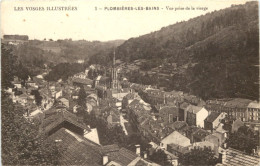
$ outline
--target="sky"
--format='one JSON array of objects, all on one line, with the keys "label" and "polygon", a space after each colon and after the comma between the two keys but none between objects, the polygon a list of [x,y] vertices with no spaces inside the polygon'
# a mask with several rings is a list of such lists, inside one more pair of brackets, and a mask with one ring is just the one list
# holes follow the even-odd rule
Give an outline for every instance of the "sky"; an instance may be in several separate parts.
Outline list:
[{"label": "sky", "polygon": [[[247,0],[181,0],[145,0],[137,0],[133,1],[125,0],[118,1],[108,0],[90,0],[86,1],[80,0],[51,0],[47,1],[25,0],[21,1],[7,0],[3,0],[1,4],[1,37],[6,34],[11,34],[28,35],[31,40],[36,39],[43,40],[43,38],[56,40],[58,39],[87,40],[91,41],[95,40],[104,41],[122,39],[126,40],[133,37],[137,37],[151,32],[159,30],[163,27],[198,16],[217,10],[229,7],[233,4],[244,4]],[[107,7],[123,7],[159,7],[160,10],[137,10],[129,11],[125,10],[115,11],[111,11],[103,10]],[[76,7],[78,10],[70,11],[46,11],[47,7],[56,7]],[[30,11],[26,10],[26,7],[41,7],[45,9],[44,11]],[[195,10],[167,10],[166,6],[172,7],[174,9],[180,7],[185,9],[193,7]],[[197,10],[197,7],[207,8],[207,10]],[[94,10],[96,6],[98,10]]]}]

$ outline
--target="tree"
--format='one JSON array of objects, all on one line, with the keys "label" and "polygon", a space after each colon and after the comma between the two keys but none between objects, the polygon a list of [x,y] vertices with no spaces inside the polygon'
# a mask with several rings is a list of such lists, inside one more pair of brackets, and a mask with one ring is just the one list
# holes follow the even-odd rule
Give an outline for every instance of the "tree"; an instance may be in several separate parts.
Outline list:
[{"label": "tree", "polygon": [[15,64],[16,58],[11,52],[12,50],[6,48],[8,47],[4,44],[2,44],[1,47],[1,60],[2,64],[1,77],[2,90],[7,88],[12,87],[11,81],[13,81],[14,74],[15,68]]},{"label": "tree", "polygon": [[215,156],[215,152],[208,148],[202,148],[204,149],[198,148],[194,148],[196,149],[192,149],[191,152],[184,154],[179,156],[179,162],[183,165],[206,165],[210,166],[211,165],[215,165],[218,161],[218,160]]},{"label": "tree", "polygon": [[2,161],[3,165],[55,165],[59,164],[58,160],[61,154],[57,147],[54,143],[46,141],[46,138],[38,134],[38,124],[31,124],[23,117],[24,109],[14,105],[7,95],[2,93],[1,113],[2,117],[2,128],[1,132],[2,136]]},{"label": "tree", "polygon": [[158,164],[165,166],[169,166],[172,164],[168,161],[167,156],[163,150],[160,149],[156,151],[150,156],[149,157],[150,160]]},{"label": "tree", "polygon": [[38,90],[33,90],[32,89],[31,94],[35,96],[35,100],[37,105],[40,106],[42,101],[42,97],[39,92]]},{"label": "tree", "polygon": [[77,102],[80,107],[79,107],[77,111],[77,115],[80,116],[84,117],[86,108],[86,98],[87,96],[83,86],[82,86],[79,91],[79,96]]},{"label": "tree", "polygon": [[228,146],[238,150],[243,151],[249,154],[252,154],[254,148],[255,150],[259,144],[259,134],[258,132],[254,133],[251,129],[246,126],[241,126],[238,130],[237,132],[232,133],[231,132],[229,137],[227,140],[227,144]]}]

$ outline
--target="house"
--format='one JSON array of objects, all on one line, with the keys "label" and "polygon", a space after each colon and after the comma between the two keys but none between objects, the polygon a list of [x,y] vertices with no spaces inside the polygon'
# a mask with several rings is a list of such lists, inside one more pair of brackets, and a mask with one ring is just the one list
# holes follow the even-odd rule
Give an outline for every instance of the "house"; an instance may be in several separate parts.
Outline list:
[{"label": "house", "polygon": [[69,100],[65,98],[60,98],[59,100],[62,104],[63,105],[67,107],[68,109],[69,107]]},{"label": "house", "polygon": [[172,153],[166,150],[164,150],[164,152],[167,156],[167,160],[173,165],[171,166],[178,166],[178,157]]},{"label": "house", "polygon": [[127,107],[134,99],[141,99],[139,95],[137,94],[139,93],[132,92],[132,89],[131,92],[127,94],[127,95],[123,97],[122,102],[122,107],[123,109]]},{"label": "house", "polygon": [[200,142],[205,141],[205,137],[210,134],[209,132],[203,129],[199,128],[199,129],[192,133],[192,140],[191,138],[192,143],[195,142]]},{"label": "house", "polygon": [[205,130],[211,130],[211,131],[217,127],[221,122],[221,120],[225,118],[227,114],[224,112],[220,113],[216,112],[211,112],[209,116],[204,120],[204,126]]},{"label": "house", "polygon": [[223,147],[223,145],[227,138],[227,135],[223,134],[219,132],[215,131],[215,132],[206,136],[204,140],[212,143],[216,146],[219,147]]},{"label": "house", "polygon": [[181,105],[179,102],[178,106],[179,104],[179,120],[182,121],[186,121],[187,113],[186,111],[185,111],[190,104],[186,102],[182,102]]},{"label": "house", "polygon": [[184,121],[175,121],[175,122],[169,125],[169,127],[181,133],[181,134],[185,135],[185,132],[182,130],[184,129],[189,125]]},{"label": "house", "polygon": [[165,121],[169,123],[172,123],[179,120],[179,114],[178,116],[179,111],[177,107],[173,106],[164,106],[165,107],[161,107],[159,110],[159,117]]},{"label": "house", "polygon": [[22,88],[22,86],[21,81],[14,81],[13,84],[15,88]]},{"label": "house", "polygon": [[61,90],[59,90],[55,92],[55,99],[57,99],[63,95],[63,91]]},{"label": "house", "polygon": [[260,103],[256,101],[253,101],[249,103],[247,107],[247,113],[248,121],[253,122],[258,122],[259,124],[260,120]]},{"label": "house", "polygon": [[76,78],[85,79],[87,78],[87,74],[83,72],[81,72],[76,74],[72,77]]},{"label": "house", "polygon": [[[213,112],[217,112],[222,113],[220,112],[225,112],[227,113],[227,117],[231,119],[239,119],[242,121],[251,121],[254,120],[249,118],[254,116],[251,113],[251,116],[249,115],[248,110],[253,111],[250,109],[248,109],[249,104],[253,101],[252,100],[240,98],[231,98],[227,99],[207,100],[205,108],[209,111]],[[256,113],[254,119],[257,119],[257,115]]]},{"label": "house", "polygon": [[167,145],[172,144],[181,145],[179,146],[185,147],[190,145],[190,139],[184,136],[177,131],[176,131],[172,132],[172,133],[161,140],[160,145],[161,148],[167,149]]},{"label": "house", "polygon": [[229,149],[222,149],[220,152],[221,156],[220,154],[222,160],[220,164],[217,164],[217,166],[227,166],[231,165],[242,166],[255,166],[260,165],[260,161],[259,157],[248,155],[240,151],[236,150],[232,148],[227,148]]},{"label": "house", "polygon": [[28,95],[27,95],[23,93],[24,94],[18,95],[20,96],[16,96],[13,98],[13,102],[17,102],[24,106],[25,106],[28,100]]},{"label": "house", "polygon": [[38,88],[37,84],[35,83],[37,82],[35,82],[29,77],[27,81],[24,83],[28,86],[34,87]]},{"label": "house", "polygon": [[59,160],[60,165],[77,165],[94,166],[98,166],[102,165],[102,146],[99,145],[83,137],[83,136],[73,132],[72,131],[62,127],[55,132],[47,138],[47,141],[55,142],[58,148],[60,148],[64,150],[64,152],[63,152],[58,160]]},{"label": "house", "polygon": [[167,147],[167,151],[168,151],[176,156],[184,155],[185,154],[190,152],[189,146],[183,147],[183,146],[172,143],[170,144],[168,144]]},{"label": "house", "polygon": [[91,79],[86,78],[82,79],[84,78],[72,78],[72,80],[71,80],[73,85],[76,86],[82,86],[86,85],[90,87],[92,86],[93,82]]},{"label": "house", "polygon": [[201,142],[196,142],[191,145],[187,148],[189,148],[189,150],[194,149],[202,149],[206,148],[210,149],[214,151],[216,156],[220,155],[219,154],[218,150],[218,146],[216,146],[212,143],[207,141],[203,141]]},{"label": "house", "polygon": [[111,145],[107,145],[102,147],[103,157],[103,165],[110,166],[159,166],[159,165],[150,161],[146,159],[146,154],[143,159],[140,155],[141,155],[140,145],[139,147],[137,144],[136,149],[136,153],[124,148],[120,148],[118,145],[115,144]]},{"label": "house", "polygon": [[36,120],[40,121],[44,116],[42,110],[35,105],[30,105],[32,106],[27,107],[26,111],[23,116],[30,121],[32,120]]},{"label": "house", "polygon": [[100,143],[97,129],[95,128],[93,128],[89,130],[85,130],[84,137],[85,138],[86,138],[91,141],[99,145],[100,145]]},{"label": "house", "polygon": [[60,109],[58,109],[53,108],[45,112],[44,116],[40,129],[40,133],[43,133],[49,136],[51,135],[60,129],[63,128],[70,130],[70,131],[79,135],[84,136],[84,133],[89,130],[90,131],[89,127],[86,126],[83,122],[83,120],[78,117],[74,114],[62,108]]},{"label": "house", "polygon": [[110,113],[107,118],[107,121],[110,126],[119,125],[120,125],[120,116],[119,112],[115,109],[111,109],[113,110],[110,110]]},{"label": "house", "polygon": [[192,105],[190,105],[186,108],[185,112],[187,113],[187,117],[185,118],[188,125],[193,125],[204,128],[204,121],[208,116],[208,112],[204,107],[200,107]]}]

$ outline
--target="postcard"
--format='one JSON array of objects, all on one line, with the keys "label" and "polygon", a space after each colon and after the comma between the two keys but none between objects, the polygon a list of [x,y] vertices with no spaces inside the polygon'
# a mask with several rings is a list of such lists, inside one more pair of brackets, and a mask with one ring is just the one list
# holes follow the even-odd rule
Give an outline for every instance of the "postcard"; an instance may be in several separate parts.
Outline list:
[{"label": "postcard", "polygon": [[260,147],[259,142],[260,120],[259,85],[259,2],[246,0],[131,0],[22,0],[2,0],[1,5],[1,157],[2,165],[72,165],[141,166],[214,165],[221,166],[228,165],[255,166],[260,164]]}]

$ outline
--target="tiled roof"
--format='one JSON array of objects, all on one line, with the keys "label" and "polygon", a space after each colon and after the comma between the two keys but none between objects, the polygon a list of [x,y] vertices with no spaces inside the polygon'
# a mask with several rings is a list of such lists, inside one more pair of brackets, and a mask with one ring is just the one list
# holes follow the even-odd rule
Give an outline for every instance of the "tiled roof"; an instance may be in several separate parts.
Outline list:
[{"label": "tiled roof", "polygon": [[117,144],[113,144],[111,145],[107,145],[102,147],[102,150],[103,154],[107,154],[106,153],[118,151],[120,149],[118,145]]},{"label": "tiled roof", "polygon": [[205,130],[201,129],[198,130],[194,132],[193,133],[193,137],[201,139],[205,138],[206,136],[210,134],[210,133]]},{"label": "tiled roof", "polygon": [[247,155],[244,153],[240,151],[230,148],[226,150],[226,158],[223,163],[223,165],[227,166],[231,165],[242,166],[255,166],[260,165],[260,158],[258,157],[251,156]]},{"label": "tiled roof", "polygon": [[189,126],[188,125],[185,121],[177,121],[175,122],[169,126],[176,130],[179,130],[185,127],[185,126]]},{"label": "tiled roof", "polygon": [[239,98],[236,98],[231,100],[226,102],[225,106],[227,107],[231,107],[246,108],[249,104],[251,101],[252,103],[252,100]]},{"label": "tiled roof", "polygon": [[[69,122],[74,125],[83,129],[88,129],[86,125],[83,123],[79,122],[79,118],[75,115],[72,113],[65,110],[61,110],[57,111],[54,109],[49,111],[44,113],[46,118],[44,119],[41,126],[44,133],[47,133],[63,122],[65,121]],[[48,116],[46,117],[46,113],[47,113]]]},{"label": "tiled roof", "polygon": [[205,120],[205,121],[210,122],[211,122],[211,123],[215,121],[216,119],[220,114],[221,113],[215,112],[211,112],[211,113]]},{"label": "tiled roof", "polygon": [[118,151],[114,151],[110,152],[107,153],[108,158],[110,161],[114,161],[121,164],[125,166],[126,165],[127,165],[133,161],[133,160],[137,158],[137,155],[131,151],[124,148],[120,148]]},{"label": "tiled roof", "polygon": [[164,106],[166,107],[162,107],[159,111],[159,114],[171,114],[175,117],[178,116],[178,111],[179,111],[177,107],[173,106]]},{"label": "tiled roof", "polygon": [[61,165],[77,165],[92,166],[101,165],[102,161],[102,151],[101,146],[100,146],[89,141],[83,137],[80,136],[64,128],[62,128],[56,132],[50,136],[49,136],[47,140],[52,141],[54,141],[61,145],[61,148],[65,150],[62,154],[61,158],[59,160]]}]

